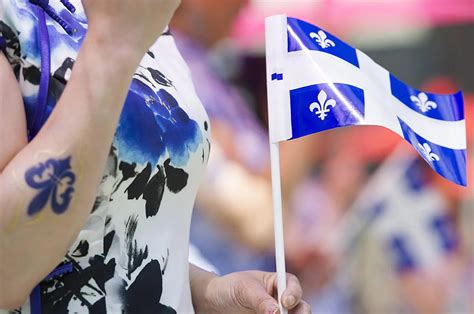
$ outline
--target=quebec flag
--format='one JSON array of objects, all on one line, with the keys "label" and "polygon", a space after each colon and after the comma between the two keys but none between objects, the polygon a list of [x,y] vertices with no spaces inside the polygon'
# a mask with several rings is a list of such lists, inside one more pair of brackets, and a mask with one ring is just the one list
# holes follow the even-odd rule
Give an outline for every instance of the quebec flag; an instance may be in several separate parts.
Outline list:
[{"label": "quebec flag", "polygon": [[266,18],[266,50],[270,140],[274,142],[289,140],[334,128],[355,125],[376,125],[385,127],[397,133],[410,143],[436,172],[447,179],[460,185],[466,186],[466,136],[463,99],[461,92],[451,95],[442,95],[427,93],[412,88],[399,80],[363,53],[316,26],[300,20],[281,15]]}]

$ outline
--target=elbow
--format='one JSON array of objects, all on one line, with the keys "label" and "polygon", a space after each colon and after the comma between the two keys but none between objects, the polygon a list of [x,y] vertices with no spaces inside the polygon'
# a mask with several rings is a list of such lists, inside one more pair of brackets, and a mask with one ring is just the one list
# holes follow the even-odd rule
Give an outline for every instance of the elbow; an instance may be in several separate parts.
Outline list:
[{"label": "elbow", "polygon": [[14,294],[10,292],[2,291],[0,297],[0,311],[3,310],[14,310],[22,307],[25,303],[28,297],[27,294],[25,297],[22,293]]},{"label": "elbow", "polygon": [[14,310],[20,308],[24,305],[26,301],[29,297],[30,292],[29,288],[24,288],[29,285],[20,285],[19,282],[10,276],[5,274],[0,271],[0,313],[3,310]]}]

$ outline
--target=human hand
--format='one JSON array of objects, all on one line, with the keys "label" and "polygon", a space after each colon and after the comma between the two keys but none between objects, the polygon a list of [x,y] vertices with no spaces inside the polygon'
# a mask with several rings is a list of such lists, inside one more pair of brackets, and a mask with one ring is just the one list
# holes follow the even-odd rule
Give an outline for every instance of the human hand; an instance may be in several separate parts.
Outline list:
[{"label": "human hand", "polygon": [[[193,292],[193,299],[197,313],[249,313],[268,314],[279,313],[279,307],[276,299],[277,277],[276,273],[272,273],[257,271],[246,271],[233,273],[222,277],[214,277],[209,280],[205,290],[201,295],[205,301],[205,304],[197,302]],[[287,287],[282,296],[282,302],[284,307],[289,310],[289,314],[306,314],[311,313],[310,306],[301,299],[302,295],[302,290],[298,280],[294,275],[287,274]]]},{"label": "human hand", "polygon": [[159,36],[168,24],[181,0],[84,0],[82,1],[88,20],[88,37],[92,36],[98,41],[104,43],[111,43],[118,46],[115,48],[122,49],[127,48],[134,49],[141,58],[146,51]]}]

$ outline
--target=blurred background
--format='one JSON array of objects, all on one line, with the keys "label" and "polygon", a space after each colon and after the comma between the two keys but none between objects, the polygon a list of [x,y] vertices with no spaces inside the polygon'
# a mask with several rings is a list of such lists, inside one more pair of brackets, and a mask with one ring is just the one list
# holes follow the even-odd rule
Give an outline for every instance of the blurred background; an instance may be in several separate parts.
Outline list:
[{"label": "blurred background", "polygon": [[197,92],[210,116],[213,139],[207,177],[201,188],[194,213],[191,235],[191,260],[220,274],[247,269],[274,270],[272,210],[267,129],[264,39],[264,17],[283,13],[315,24],[364,52],[400,79],[415,88],[436,93],[452,93],[461,89],[464,93],[468,141],[468,188],[458,187],[435,174],[410,146],[393,133],[381,128],[364,126],[332,130],[281,144],[281,154],[287,270],[298,275],[305,291],[304,297],[311,305],[314,313],[431,313],[474,313],[474,191],[471,184],[474,180],[474,78],[474,0],[185,0],[172,21],[171,30],[192,74]]}]

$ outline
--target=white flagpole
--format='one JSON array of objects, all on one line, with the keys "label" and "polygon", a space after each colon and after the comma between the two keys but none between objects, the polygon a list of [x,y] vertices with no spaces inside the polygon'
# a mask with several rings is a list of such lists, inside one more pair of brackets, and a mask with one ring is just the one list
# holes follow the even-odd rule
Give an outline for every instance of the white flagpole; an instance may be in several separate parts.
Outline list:
[{"label": "white flagpole", "polygon": [[287,20],[285,15],[275,15],[265,19],[265,53],[267,61],[267,84],[268,106],[268,116],[270,147],[270,157],[272,177],[273,219],[273,226],[275,234],[275,257],[277,274],[278,292],[278,302],[280,306],[280,313],[285,314],[289,313],[283,308],[281,298],[286,288],[285,249],[283,230],[283,213],[281,191],[280,160],[279,140],[291,138],[291,127],[287,120],[289,119],[289,96],[284,83],[284,75],[282,68],[287,50],[288,41],[286,35]]},{"label": "white flagpole", "polygon": [[266,17],[266,45],[267,79],[268,113],[271,167],[272,189],[275,245],[275,252],[277,276],[278,300],[281,314],[288,314],[282,305],[282,295],[286,288],[286,278],[283,221],[281,183],[279,145],[279,140],[291,138],[291,127],[289,123],[289,95],[286,90],[284,82],[284,74],[282,70],[287,50],[287,18],[283,15]]},{"label": "white flagpole", "polygon": [[282,204],[281,185],[279,147],[279,142],[274,143],[270,141],[271,174],[272,182],[273,213],[274,221],[275,252],[277,276],[278,297],[281,314],[287,314],[287,310],[282,307],[282,295],[286,287],[286,268],[285,263],[284,242],[283,223]]}]

